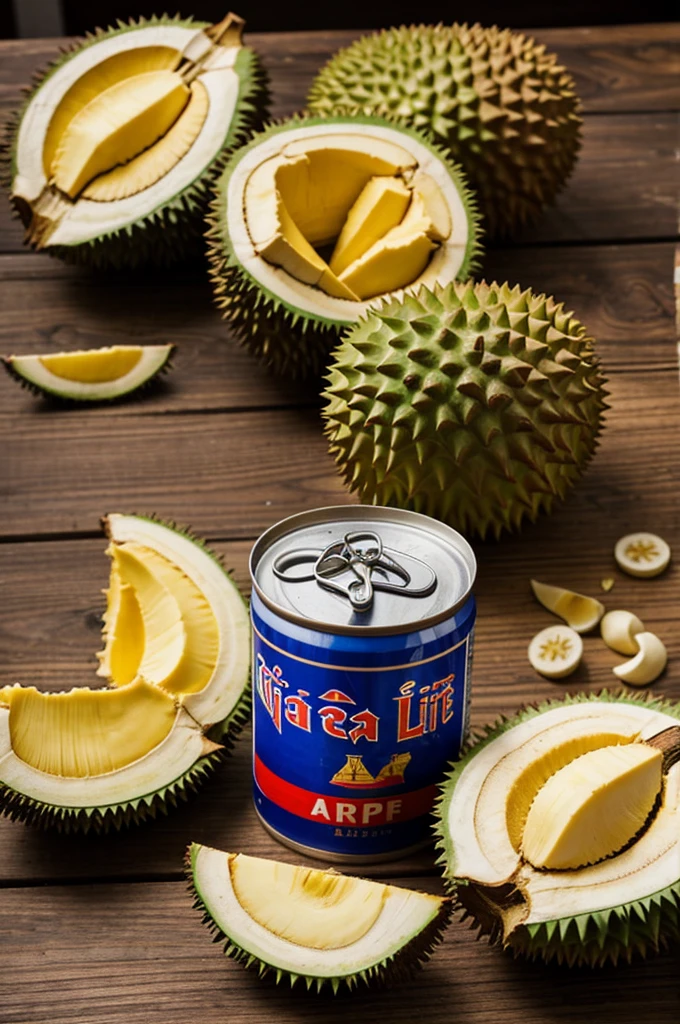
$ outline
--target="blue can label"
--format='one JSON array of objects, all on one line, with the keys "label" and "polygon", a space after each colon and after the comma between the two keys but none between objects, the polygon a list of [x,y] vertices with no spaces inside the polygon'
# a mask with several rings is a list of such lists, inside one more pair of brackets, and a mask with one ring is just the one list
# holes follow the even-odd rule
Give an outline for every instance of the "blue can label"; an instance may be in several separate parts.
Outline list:
[{"label": "blue can label", "polygon": [[283,838],[312,850],[362,859],[393,853],[418,844],[431,836],[431,809],[448,763],[457,757],[466,732],[475,605],[472,596],[453,617],[419,633],[364,637],[323,633],[286,621],[264,605],[254,592],[252,604],[254,643],[254,790],[256,807],[264,821]]}]

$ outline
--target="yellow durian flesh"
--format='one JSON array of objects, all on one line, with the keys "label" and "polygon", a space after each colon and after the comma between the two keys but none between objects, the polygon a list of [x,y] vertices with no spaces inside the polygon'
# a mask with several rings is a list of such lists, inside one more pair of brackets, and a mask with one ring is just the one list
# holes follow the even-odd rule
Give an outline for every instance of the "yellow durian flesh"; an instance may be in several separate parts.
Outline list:
[{"label": "yellow durian flesh", "polygon": [[139,673],[139,668],[144,653],[145,641],[144,621],[134,588],[128,584],[121,581],[119,563],[112,562],[109,588],[106,592],[107,606],[104,616],[104,625],[105,649],[97,655],[100,661],[97,674],[108,679],[114,679],[117,685],[122,686],[134,680]]},{"label": "yellow durian flesh", "polygon": [[370,179],[349,211],[345,220],[330,260],[330,267],[334,274],[340,274],[356,259],[360,257],[392,228],[400,224],[411,200],[411,194],[403,182],[399,178],[384,176],[375,176]]},{"label": "yellow durian flesh", "polygon": [[596,626],[604,614],[605,609],[602,603],[591,597],[561,587],[545,584],[533,579],[530,582],[535,597],[545,608],[564,620],[568,625],[578,633],[584,633]]},{"label": "yellow durian flesh", "polygon": [[123,50],[97,63],[77,78],[63,96],[50,119],[43,148],[43,165],[46,178],[50,177],[52,164],[63,134],[72,120],[88,104],[106,90],[128,78],[151,71],[175,69],[181,58],[180,52],[172,47],[162,46],[147,46]]},{"label": "yellow durian flesh", "polygon": [[348,267],[340,276],[340,281],[357,294],[361,300],[366,300],[405,287],[417,278],[427,266],[434,244],[426,232],[417,230],[408,233],[398,226],[376,243],[360,258]]},{"label": "yellow durian flesh", "polygon": [[63,379],[85,383],[101,383],[116,380],[126,375],[139,363],[142,353],[141,346],[116,346],[92,351],[83,350],[40,356],[40,362],[51,373]]},{"label": "yellow durian flesh", "polygon": [[515,850],[519,851],[529,811],[537,796],[549,779],[575,759],[588,752],[616,745],[621,745],[632,741],[615,732],[603,732],[583,733],[561,743],[551,740],[551,745],[543,744],[540,738],[536,743],[536,757],[513,780],[508,791],[506,801],[506,824],[510,840]]},{"label": "yellow durian flesh", "polygon": [[107,674],[117,686],[127,681],[115,668],[127,657],[131,668],[133,656],[122,650],[118,664],[114,659],[118,649],[113,634],[119,637],[121,647],[126,643],[126,624],[119,619],[126,610],[121,600],[117,615],[113,606],[116,596],[115,586],[132,588],[142,621],[142,654],[137,670],[143,677],[177,695],[199,692],[208,684],[215,670],[220,648],[218,627],[212,608],[196,584],[172,562],[150,548],[134,542],[111,546],[112,564],[112,581],[108,602],[111,613],[106,615],[107,646],[102,657],[102,674]]},{"label": "yellow durian flesh", "polygon": [[85,186],[98,175],[128,161],[152,145],[168,131],[177,119],[189,100],[190,90],[178,74],[168,69],[141,73],[118,82],[95,97],[73,117],[60,138],[50,169],[51,178],[59,189],[69,197],[76,198]]},{"label": "yellow durian flesh", "polygon": [[233,889],[239,903],[249,916],[268,931],[300,946],[317,950],[342,948],[356,942],[369,931],[381,913],[389,887],[383,884],[320,870],[256,858],[240,854],[229,856],[229,867]]},{"label": "yellow durian flesh", "polygon": [[9,707],[9,727],[12,750],[16,756],[30,766],[48,774],[68,778],[84,778],[114,772],[144,757],[168,736],[176,719],[177,711],[173,697],[141,679],[125,687],[114,690],[75,689],[65,693],[42,693],[33,687],[13,687],[6,690]]},{"label": "yellow durian flesh", "polygon": [[534,867],[554,870],[575,869],[596,863],[615,854],[637,835],[647,820],[661,791],[663,759],[661,751],[647,744],[636,742],[620,746],[610,746],[585,753],[555,773],[539,791],[529,810],[522,838],[522,855]]}]

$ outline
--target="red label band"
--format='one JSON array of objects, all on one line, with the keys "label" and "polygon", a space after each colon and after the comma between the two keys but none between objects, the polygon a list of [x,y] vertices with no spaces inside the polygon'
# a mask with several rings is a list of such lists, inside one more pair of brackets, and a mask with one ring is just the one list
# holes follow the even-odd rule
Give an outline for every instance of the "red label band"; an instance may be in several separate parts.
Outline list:
[{"label": "red label band", "polygon": [[381,797],[357,798],[335,797],[310,791],[285,781],[265,766],[259,756],[255,755],[254,764],[254,778],[263,795],[283,809],[307,820],[336,825],[375,826],[407,821],[419,817],[431,811],[437,792],[437,786],[433,785],[408,793]]}]

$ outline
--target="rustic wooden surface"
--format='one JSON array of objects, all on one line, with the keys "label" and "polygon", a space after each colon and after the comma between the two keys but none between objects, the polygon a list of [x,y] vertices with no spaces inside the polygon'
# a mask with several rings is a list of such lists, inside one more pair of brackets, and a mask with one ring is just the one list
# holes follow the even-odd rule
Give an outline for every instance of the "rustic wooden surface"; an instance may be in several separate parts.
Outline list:
[{"label": "rustic wooden surface", "polygon": [[[316,390],[272,379],[233,342],[212,309],[203,267],[133,278],[88,275],[22,249],[20,229],[4,203],[0,209],[0,352],[29,352],[137,341],[175,340],[179,347],[174,375],[141,400],[105,409],[58,410],[2,379],[0,387],[0,685],[16,681],[55,690],[92,682],[107,568],[97,519],[106,511],[152,510],[194,524],[225,555],[245,593],[249,546],[261,530],[284,515],[323,504],[348,501],[321,437]],[[554,209],[520,240],[487,253],[483,274],[544,290],[564,300],[595,336],[610,383],[611,409],[599,452],[580,486],[556,514],[499,543],[479,544],[479,618],[472,711],[476,726],[531,700],[615,684],[610,668],[620,659],[590,636],[583,665],[565,687],[534,676],[524,656],[529,637],[552,619],[531,600],[527,580],[532,575],[597,594],[602,577],[615,577],[609,607],[630,607],[667,642],[672,660],[653,693],[680,699],[677,565],[655,582],[625,578],[613,565],[612,548],[619,535],[639,527],[661,533],[680,551],[678,366],[673,287],[673,251],[678,232],[677,183],[680,35],[677,25],[552,30],[537,33],[571,68],[584,101],[584,149],[575,175]],[[335,1022],[351,1014],[363,1021],[382,1016],[398,1024],[419,1016],[464,1024],[589,1022],[624,1024],[677,1022],[680,1009],[678,949],[629,967],[570,971],[516,961],[476,940],[468,927],[453,924],[440,951],[409,988],[331,999],[261,985],[212,946],[184,889],[182,853],[189,840],[293,860],[257,826],[249,795],[249,736],[244,735],[227,766],[188,804],[156,822],[114,837],[60,837],[0,820],[0,1024],[211,1024],[219,1022]],[[314,33],[251,37],[271,71],[278,115],[300,107],[315,69],[354,33]],[[56,53],[55,40],[0,43],[0,119],[10,112],[33,71]],[[374,873],[437,891],[440,883],[431,852],[376,869]]]}]

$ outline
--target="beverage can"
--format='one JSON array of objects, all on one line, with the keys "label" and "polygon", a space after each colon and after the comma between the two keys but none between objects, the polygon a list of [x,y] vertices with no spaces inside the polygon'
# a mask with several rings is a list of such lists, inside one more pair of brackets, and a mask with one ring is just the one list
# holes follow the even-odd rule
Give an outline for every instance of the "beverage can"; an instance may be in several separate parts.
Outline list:
[{"label": "beverage can", "polygon": [[251,552],[253,649],[254,802],[264,826],[280,841],[311,856],[343,862],[368,863],[395,858],[430,841],[431,810],[448,763],[458,756],[467,731],[475,610],[472,591],[477,565],[471,546],[458,532],[422,514],[382,507],[340,506],[306,512],[277,523],[261,536]]}]

